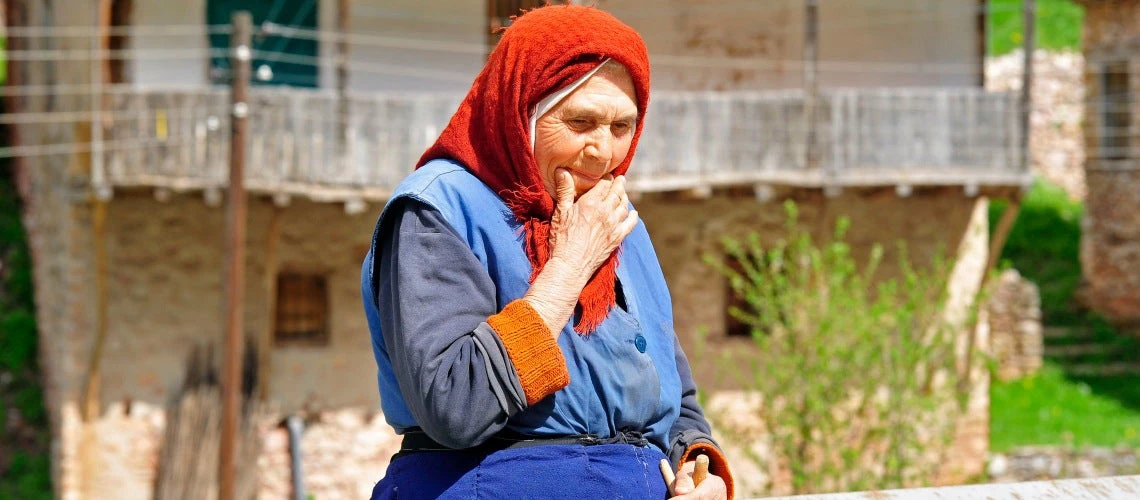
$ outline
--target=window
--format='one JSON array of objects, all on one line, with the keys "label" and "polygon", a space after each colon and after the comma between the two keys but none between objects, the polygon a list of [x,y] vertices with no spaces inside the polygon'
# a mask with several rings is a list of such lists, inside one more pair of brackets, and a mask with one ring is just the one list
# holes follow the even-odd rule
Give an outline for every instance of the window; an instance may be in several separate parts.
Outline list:
[{"label": "window", "polygon": [[[317,87],[319,70],[316,60],[319,53],[318,42],[311,37],[285,37],[269,33],[257,34],[258,28],[271,24],[307,30],[318,30],[319,0],[206,0],[207,23],[212,26],[230,26],[233,12],[244,11],[250,12],[254,29],[253,45],[254,57],[251,63],[253,85],[283,85],[305,87]],[[212,56],[209,77],[214,84],[223,84],[229,82],[229,53],[230,37],[227,32],[211,32],[209,38],[211,49],[224,49]]]},{"label": "window", "polygon": [[274,344],[280,346],[285,345],[324,346],[329,344],[329,309],[326,279],[323,275],[292,273],[281,273],[277,279],[276,302],[274,330]]},{"label": "window", "polygon": [[1122,160],[1130,158],[1132,113],[1135,104],[1132,99],[1129,78],[1129,65],[1126,61],[1107,64],[1102,75],[1102,101],[1100,106],[1101,124],[1101,158],[1109,160]]}]

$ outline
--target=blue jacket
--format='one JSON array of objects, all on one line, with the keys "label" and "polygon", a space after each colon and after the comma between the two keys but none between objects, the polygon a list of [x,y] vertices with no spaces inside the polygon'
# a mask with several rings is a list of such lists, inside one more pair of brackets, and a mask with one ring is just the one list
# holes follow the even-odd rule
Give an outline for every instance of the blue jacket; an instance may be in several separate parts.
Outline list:
[{"label": "blue jacket", "polygon": [[[595,333],[585,336],[575,333],[570,320],[557,339],[570,375],[570,385],[537,403],[506,416],[505,427],[523,434],[541,436],[592,434],[607,438],[623,430],[642,431],[653,445],[676,460],[678,450],[696,440],[711,442],[707,424],[695,399],[695,387],[673,329],[671,299],[647,231],[640,223],[624,242],[617,274],[624,297],[624,308],[616,306]],[[362,292],[377,365],[382,408],[389,423],[400,433],[410,427],[423,427],[413,415],[399,381],[401,359],[392,360],[387,342],[395,337],[386,331],[377,298],[380,277],[373,259],[392,207],[410,198],[435,210],[460,237],[492,280],[497,311],[527,293],[532,269],[521,244],[519,225],[500,197],[460,165],[439,159],[418,169],[400,184],[379,219],[373,245],[362,268]],[[697,422],[677,426],[681,415]],[[400,332],[406,335],[433,335],[427,332]],[[423,309],[442,305],[423,303]]]}]

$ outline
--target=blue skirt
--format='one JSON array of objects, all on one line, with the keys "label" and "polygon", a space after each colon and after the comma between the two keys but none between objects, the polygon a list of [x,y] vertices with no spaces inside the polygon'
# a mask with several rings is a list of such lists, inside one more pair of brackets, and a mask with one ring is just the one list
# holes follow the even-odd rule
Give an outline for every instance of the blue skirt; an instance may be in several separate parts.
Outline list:
[{"label": "blue skirt", "polygon": [[628,444],[611,444],[587,446],[576,444],[547,445],[501,450],[493,453],[466,451],[419,452],[400,457],[390,464],[384,477],[374,488],[371,499],[500,499],[504,498],[567,499],[599,498],[614,499],[648,499],[659,500],[667,498],[667,491],[658,463],[666,456],[653,446],[639,447]]}]

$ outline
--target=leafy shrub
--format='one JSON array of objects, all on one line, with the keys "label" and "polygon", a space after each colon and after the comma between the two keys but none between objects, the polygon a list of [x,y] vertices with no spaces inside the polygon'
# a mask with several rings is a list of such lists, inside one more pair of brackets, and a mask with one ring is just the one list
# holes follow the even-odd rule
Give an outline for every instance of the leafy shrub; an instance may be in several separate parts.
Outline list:
[{"label": "leafy shrub", "polygon": [[[841,219],[830,242],[816,244],[808,232],[798,227],[796,206],[789,201],[786,239],[765,249],[756,233],[742,241],[724,239],[725,257],[707,256],[705,261],[727,277],[733,290],[745,305],[731,308],[732,315],[749,325],[758,353],[746,362],[758,368],[742,383],[764,398],[758,416],[765,426],[774,461],[791,473],[792,489],[798,493],[912,486],[930,481],[939,465],[939,454],[952,436],[955,418],[964,405],[966,391],[956,363],[960,360],[954,344],[962,325],[952,325],[944,313],[948,295],[948,265],[939,258],[928,271],[911,266],[904,246],[900,244],[899,278],[876,277],[884,253],[881,246],[875,246],[867,263],[857,264],[844,237],[850,222]],[[741,366],[737,359],[721,366]]]}]

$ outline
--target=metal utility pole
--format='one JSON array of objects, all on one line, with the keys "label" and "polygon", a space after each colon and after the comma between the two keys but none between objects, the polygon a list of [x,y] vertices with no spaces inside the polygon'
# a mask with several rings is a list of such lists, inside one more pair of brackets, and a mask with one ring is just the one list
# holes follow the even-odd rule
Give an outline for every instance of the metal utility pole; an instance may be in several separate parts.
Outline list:
[{"label": "metal utility pole", "polygon": [[805,35],[803,51],[804,85],[804,112],[805,141],[804,145],[805,157],[805,167],[810,170],[819,168],[819,155],[817,141],[817,115],[819,92],[818,77],[818,0],[805,0]]},{"label": "metal utility pole", "polygon": [[248,94],[250,79],[252,19],[249,13],[243,11],[233,13],[230,64],[231,68],[231,135],[229,180],[227,200],[225,251],[225,347],[222,380],[223,411],[219,451],[218,500],[234,500],[236,492],[236,475],[235,456],[239,418],[241,385],[241,361],[243,357],[243,304],[247,202],[244,181],[249,111]]}]

